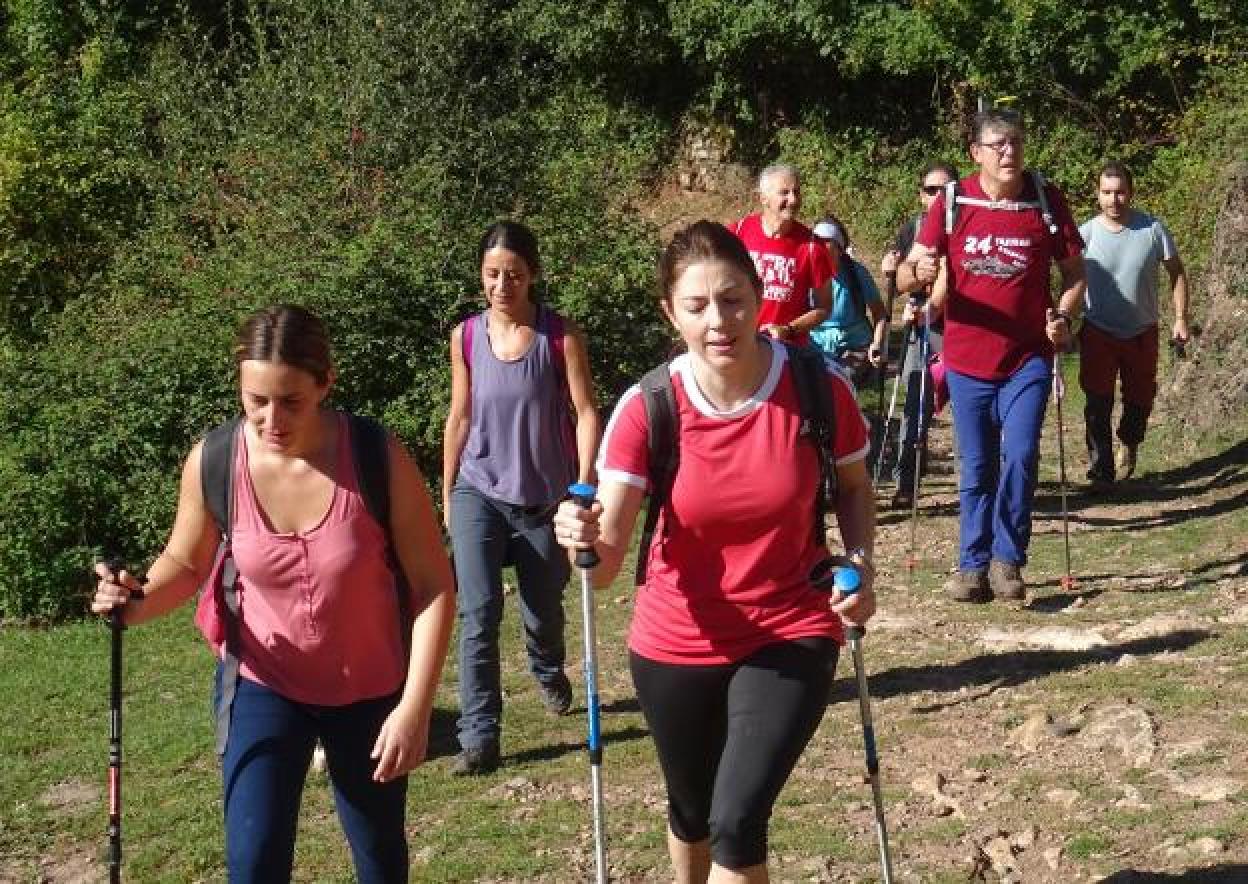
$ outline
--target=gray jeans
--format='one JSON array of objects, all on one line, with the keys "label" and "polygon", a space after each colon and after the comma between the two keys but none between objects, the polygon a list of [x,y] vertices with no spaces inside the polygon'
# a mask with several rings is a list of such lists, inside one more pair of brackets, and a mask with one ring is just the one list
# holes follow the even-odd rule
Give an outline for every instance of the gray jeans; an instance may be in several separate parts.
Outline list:
[{"label": "gray jeans", "polygon": [[502,706],[499,636],[503,612],[502,567],[512,563],[517,570],[519,603],[530,669],[539,682],[548,684],[562,672],[565,656],[563,594],[571,571],[566,552],[555,542],[551,520],[555,504],[527,508],[490,498],[460,481],[451,491],[450,531],[458,590],[457,597],[459,632],[458,674],[460,702],[459,739],[462,748],[497,747],[500,738]]},{"label": "gray jeans", "polygon": [[[920,366],[921,331],[907,347],[902,370],[902,383],[906,392],[904,409],[899,436],[897,460],[892,474],[900,488],[910,491],[913,483],[916,452],[925,452],[927,431],[931,424],[934,408],[934,399],[931,374],[925,366]],[[928,330],[928,358],[940,353],[943,346],[943,326]],[[923,389],[920,420],[920,385]]]}]

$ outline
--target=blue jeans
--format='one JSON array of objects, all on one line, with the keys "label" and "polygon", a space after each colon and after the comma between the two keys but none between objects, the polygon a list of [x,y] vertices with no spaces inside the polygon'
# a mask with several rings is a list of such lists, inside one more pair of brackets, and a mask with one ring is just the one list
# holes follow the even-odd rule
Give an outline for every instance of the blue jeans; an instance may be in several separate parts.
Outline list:
[{"label": "blue jeans", "polygon": [[465,748],[497,747],[500,738],[502,706],[499,636],[503,612],[502,568],[510,562],[517,570],[519,603],[530,670],[540,683],[549,685],[561,676],[565,659],[563,594],[571,571],[566,552],[555,542],[552,523],[553,505],[526,508],[493,499],[460,481],[451,492],[450,534],[458,589],[459,654],[458,669],[460,703],[459,742]]},{"label": "blue jeans", "polygon": [[[301,794],[316,740],[324,747],[339,820],[351,849],[357,880],[363,884],[393,884],[408,881],[408,852],[405,833],[406,776],[382,784],[371,780],[376,763],[368,756],[385,719],[397,704],[398,694],[337,707],[296,703],[253,681],[240,677],[232,709],[229,736],[222,762],[228,880],[233,884],[270,884],[290,881]],[[220,690],[220,669],[218,665],[216,691]]]},{"label": "blue jeans", "polygon": [[1031,511],[1037,476],[1040,434],[1051,384],[1051,362],[1038,356],[1030,359],[1011,376],[999,381],[982,380],[947,369],[947,379],[961,458],[959,482],[960,508],[960,542],[959,565],[960,570],[983,570],[992,559],[1024,566],[1031,534]]}]

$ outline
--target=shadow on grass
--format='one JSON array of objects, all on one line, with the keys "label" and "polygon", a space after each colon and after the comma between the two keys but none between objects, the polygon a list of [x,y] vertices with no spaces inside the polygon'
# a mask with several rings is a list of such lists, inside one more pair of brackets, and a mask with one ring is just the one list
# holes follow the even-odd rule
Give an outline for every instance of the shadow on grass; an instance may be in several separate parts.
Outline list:
[{"label": "shadow on grass", "polygon": [[[1020,685],[1035,679],[1078,669],[1088,665],[1110,663],[1126,655],[1138,657],[1185,650],[1211,637],[1212,633],[1205,630],[1190,629],[1176,631],[1163,636],[1153,636],[1081,651],[1021,650],[995,654],[981,654],[947,665],[937,664],[913,667],[901,667],[870,675],[869,682],[872,697],[882,699],[926,691],[949,693],[972,687],[986,687],[988,694]],[[857,693],[851,678],[849,685],[839,683],[832,702]],[[940,710],[961,701],[914,707],[913,711],[921,714]]]},{"label": "shadow on grass", "polygon": [[1203,869],[1193,869],[1173,874],[1137,871],[1128,869],[1113,874],[1100,880],[1099,884],[1179,884],[1184,881],[1188,884],[1242,884],[1248,880],[1248,864],[1220,864]]},{"label": "shadow on grass", "polygon": [[[505,756],[503,761],[520,763],[552,760],[567,754],[584,752],[587,748],[584,740],[575,742],[564,742],[528,749]],[[642,739],[649,737],[649,730],[640,727],[630,726],[616,730],[606,730],[602,732],[601,739],[604,752],[609,750],[612,745]]]},{"label": "shadow on grass", "polygon": [[[1217,454],[1198,459],[1186,465],[1154,473],[1120,483],[1109,493],[1092,497],[1072,487],[1070,518],[1072,522],[1091,527],[1163,527],[1224,514],[1248,505],[1248,440],[1244,440]],[[1183,501],[1217,490],[1226,490],[1238,485],[1246,486],[1233,494],[1196,507],[1159,508],[1145,516],[1115,517],[1080,513],[1083,506],[1104,504],[1121,505],[1148,503],[1164,504]],[[1035,510],[1060,515],[1061,500],[1060,492],[1054,483],[1046,483],[1043,493],[1038,491],[1034,503]]]},{"label": "shadow on grass", "polygon": [[[1216,583],[1231,576],[1241,576],[1248,572],[1248,552],[1212,560],[1186,570],[1174,568],[1184,576],[1183,586],[1171,586],[1166,583],[1174,573],[1157,571],[1134,573],[1109,572],[1094,574],[1080,574],[1076,568],[1075,578],[1082,584],[1113,580],[1126,580],[1127,585],[1090,589],[1077,589],[1073,592],[1063,591],[1051,595],[1035,597],[1027,606],[1028,610],[1051,613],[1063,610],[1080,597],[1090,600],[1108,591],[1114,591],[1130,594],[1152,594],[1188,591]],[[1031,583],[1032,591],[1048,588],[1056,589],[1060,588],[1061,576]],[[1144,585],[1131,586],[1133,581]]]}]

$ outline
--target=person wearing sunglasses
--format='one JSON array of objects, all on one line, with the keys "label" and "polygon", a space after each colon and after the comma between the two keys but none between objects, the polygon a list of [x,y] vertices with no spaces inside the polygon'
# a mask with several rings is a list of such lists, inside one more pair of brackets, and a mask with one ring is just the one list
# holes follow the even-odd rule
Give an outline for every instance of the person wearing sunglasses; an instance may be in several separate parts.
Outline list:
[{"label": "person wearing sunglasses", "polygon": [[[891,502],[893,508],[910,508],[912,500],[914,473],[917,466],[924,465],[919,453],[925,450],[924,440],[918,439],[919,427],[930,427],[934,407],[933,386],[930,371],[923,385],[921,373],[928,368],[920,365],[919,341],[917,335],[907,346],[902,363],[902,379],[906,392],[905,404],[899,437],[898,455],[892,475],[897,487]],[[938,160],[928,164],[920,174],[918,196],[922,210],[899,229],[893,246],[881,259],[881,271],[886,277],[895,274],[902,257],[909,254],[926,213],[947,183],[957,179],[957,170],[950,164]],[[930,294],[930,286],[926,286],[913,293],[903,312],[902,322],[923,322],[924,313],[921,307]],[[928,333],[930,355],[941,353],[944,324],[940,313],[935,313]],[[926,393],[920,396],[920,386]],[[920,407],[923,418],[920,424]]]},{"label": "person wearing sunglasses", "polygon": [[[935,282],[943,258],[949,284],[933,291],[932,303],[942,308],[945,321],[944,361],[960,455],[960,530],[958,570],[946,589],[958,601],[1022,600],[1026,595],[1022,572],[1031,536],[1031,507],[1037,480],[1040,434],[1052,380],[1054,353],[1068,347],[1085,288],[1082,239],[1061,192],[1024,167],[1024,126],[1017,112],[992,108],[976,115],[969,152],[978,169],[958,183],[948,212],[944,193],[935,196],[906,261],[898,269],[898,289],[910,292]],[[1058,265],[1062,290],[1055,306],[1049,291],[1050,263]]]}]

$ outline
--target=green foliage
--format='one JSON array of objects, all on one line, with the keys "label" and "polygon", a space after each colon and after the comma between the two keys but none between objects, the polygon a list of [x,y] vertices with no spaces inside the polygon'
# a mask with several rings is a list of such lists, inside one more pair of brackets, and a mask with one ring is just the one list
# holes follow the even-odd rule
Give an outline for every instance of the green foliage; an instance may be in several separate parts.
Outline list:
[{"label": "green foliage", "polygon": [[110,253],[111,264],[77,282],[76,299],[51,305],[43,346],[9,349],[0,369],[0,450],[0,507],[7,528],[0,540],[0,614],[58,618],[81,610],[87,565],[104,550],[140,564],[160,545],[170,522],[178,465],[195,438],[236,409],[228,352],[234,326],[259,304],[302,302],[325,317],[331,329],[339,371],[337,404],[383,417],[410,442],[427,474],[436,475],[449,381],[445,341],[453,320],[478,291],[475,246],[485,225],[501,215],[529,219],[544,242],[549,297],[589,329],[596,376],[609,397],[659,357],[665,344],[645,292],[653,261],[654,233],[627,210],[664,131],[644,109],[608,105],[596,91],[515,65],[484,65],[501,25],[476,3],[441,4],[414,18],[407,4],[378,0],[362,12],[300,3],[248,6],[223,39],[186,20],[153,49],[145,79],[154,148],[140,170],[147,191],[145,225]]},{"label": "green foliage", "polygon": [[1029,160],[1067,190],[1078,216],[1091,211],[1089,173],[1100,158],[1119,154],[1134,163],[1146,201],[1178,232],[1190,264],[1207,253],[1218,163],[1244,145],[1242,46],[1248,36],[1248,6],[1217,0],[1140,9],[1121,1],[1081,7],[1057,0],[868,2],[864,0],[642,0],[573,8],[546,0],[327,3],[322,0],[72,0],[3,0],[0,9],[0,517],[0,617],[61,617],[80,610],[86,565],[105,549],[140,563],[162,542],[173,504],[178,465],[196,436],[236,409],[228,351],[237,320],[255,306],[282,301],[305,303],[328,319],[339,365],[338,404],[383,417],[412,447],[426,472],[436,476],[448,389],[446,335],[477,299],[476,243],[484,226],[502,215],[526,220],[540,236],[546,267],[541,294],[588,330],[593,371],[604,405],[664,353],[668,339],[649,292],[657,234],[639,210],[687,118],[732,128],[738,162],[792,160],[804,170],[809,212],[835,211],[867,249],[882,245],[913,210],[915,172],[934,156],[966,164],[963,125],[977,98],[1015,101],[1030,121]]}]

